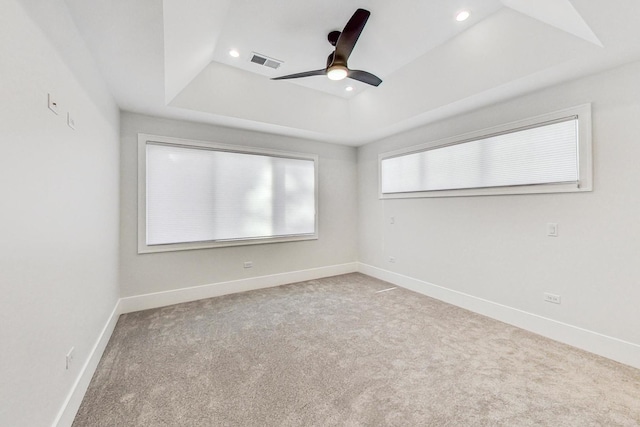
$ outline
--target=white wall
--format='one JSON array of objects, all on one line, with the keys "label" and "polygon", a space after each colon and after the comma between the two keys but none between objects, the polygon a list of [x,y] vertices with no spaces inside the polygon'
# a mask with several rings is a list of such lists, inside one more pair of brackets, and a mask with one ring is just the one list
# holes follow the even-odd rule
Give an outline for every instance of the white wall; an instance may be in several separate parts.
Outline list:
[{"label": "white wall", "polygon": [[[357,261],[356,188],[356,148],[195,123],[158,118],[130,113],[122,113],[121,118],[121,249],[120,257],[121,273],[121,296],[126,297],[190,287],[350,263]],[[267,148],[319,155],[319,240],[147,254],[137,254],[137,133],[144,133],[190,139]],[[243,261],[253,261],[253,269],[243,269]]]},{"label": "white wall", "polygon": [[[4,0],[0,3],[0,140],[2,150],[0,166],[0,339],[0,426],[51,426],[64,403],[118,299],[118,123],[118,110],[70,22],[63,3],[56,0],[47,2]],[[60,107],[60,116],[47,109],[47,92],[56,94]],[[38,21],[48,9],[46,28],[56,28],[58,38],[54,40],[41,30],[43,23]],[[65,370],[65,354],[75,346],[75,359],[69,371]],[[75,132],[66,125],[66,111],[74,113],[77,128]],[[73,51],[62,54],[56,44],[61,40]]]},{"label": "white wall", "polygon": [[[620,355],[619,360],[625,361],[640,366],[640,312],[638,308],[640,268],[640,193],[637,174],[640,155],[640,62],[542,91],[507,102],[433,124],[361,147],[358,152],[359,178],[359,261],[382,274],[411,282],[454,300],[464,294],[483,304],[488,301],[511,309],[513,314],[531,313],[530,319],[551,319],[549,335],[563,324],[577,327],[569,330],[582,334],[581,329],[593,332],[590,336],[597,339],[600,334],[615,338],[607,342],[626,341],[625,348],[634,352]],[[593,102],[594,191],[588,193],[381,200],[377,196],[377,157],[379,153],[460,134],[581,104]],[[562,305],[543,302],[543,291],[562,295]],[[559,223],[559,238],[546,237],[547,222]],[[396,263],[387,262],[390,255],[396,258]],[[395,225],[390,225],[390,216],[395,217]]]},{"label": "white wall", "polygon": [[[3,150],[0,159],[0,293],[0,426],[47,426],[55,421],[120,296],[124,297],[350,263],[359,259],[362,264],[426,282],[639,346],[640,256],[640,192],[637,188],[637,159],[640,155],[640,62],[388,138],[357,149],[310,141],[126,113],[120,115],[61,0],[4,0],[0,6],[0,135]],[[320,240],[139,255],[136,251],[136,136],[138,132],[320,154]],[[377,197],[377,153],[387,151],[561,109],[593,101],[594,159],[594,189],[593,193],[378,201]],[[46,108],[47,92],[57,95],[61,115],[55,115]],[[561,306],[542,302],[543,291],[563,295]],[[559,222],[559,238],[545,236],[546,222]],[[65,371],[65,353],[75,346],[75,362]],[[74,113],[77,130],[66,126],[66,111]],[[254,261],[254,269],[241,268],[246,260]],[[396,264],[387,263],[388,255],[396,257]]]}]

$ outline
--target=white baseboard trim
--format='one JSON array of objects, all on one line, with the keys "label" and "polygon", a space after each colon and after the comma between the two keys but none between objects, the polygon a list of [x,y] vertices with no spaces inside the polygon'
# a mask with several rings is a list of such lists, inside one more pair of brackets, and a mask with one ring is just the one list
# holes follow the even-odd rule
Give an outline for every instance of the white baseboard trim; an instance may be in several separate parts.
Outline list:
[{"label": "white baseboard trim", "polygon": [[358,271],[365,274],[413,291],[492,318],[538,334],[546,337],[590,352],[640,369],[640,345],[622,340],[534,314],[440,286],[431,283],[362,263],[358,263]]},{"label": "white baseboard trim", "polygon": [[90,352],[88,357],[81,369],[55,420],[52,425],[54,427],[70,427],[72,424],[88,387],[98,365],[115,327],[121,313],[120,300],[118,300],[98,338]]},{"label": "white baseboard trim", "polygon": [[216,283],[167,291],[122,298],[120,300],[122,313],[126,313],[161,307],[224,295],[277,286],[303,281],[356,272],[358,268],[358,262],[349,263],[263,276]]},{"label": "white baseboard trim", "polygon": [[71,426],[92,378],[121,314],[207,298],[258,289],[283,285],[291,283],[356,272],[358,268],[358,262],[349,263],[290,272],[218,283],[124,298],[119,299],[101,332],[57,416],[51,427],[67,427]]},{"label": "white baseboard trim", "polygon": [[550,338],[640,369],[640,345],[632,343],[567,324],[423,281],[362,263],[355,262],[344,264],[250,278],[123,298],[117,302],[70,391],[52,426],[57,427],[66,427],[71,426],[102,355],[112,334],[120,314],[154,308],[234,293],[283,285],[297,282],[350,273],[357,271],[402,287]]}]

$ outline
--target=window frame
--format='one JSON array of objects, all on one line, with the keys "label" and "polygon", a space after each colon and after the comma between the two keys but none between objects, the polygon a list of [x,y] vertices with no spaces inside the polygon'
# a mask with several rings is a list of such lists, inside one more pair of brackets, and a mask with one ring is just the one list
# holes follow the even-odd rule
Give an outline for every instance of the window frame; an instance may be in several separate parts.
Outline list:
[{"label": "window frame", "polygon": [[[319,234],[318,225],[318,202],[319,196],[318,168],[319,160],[318,155],[275,150],[271,149],[227,144],[221,143],[138,133],[138,141],[137,212],[137,228],[138,254],[202,249],[300,241],[317,240]],[[173,243],[169,244],[147,245],[146,234],[147,227],[146,184],[146,147],[148,143],[189,148],[195,148],[236,153],[305,160],[314,162],[314,200],[315,206],[314,217],[314,233],[284,236],[249,238]]]},{"label": "window frame", "polygon": [[[581,105],[501,125],[433,141],[418,145],[378,154],[378,191],[379,199],[392,199],[477,196],[579,192],[592,191],[592,141],[591,118],[591,103]],[[387,193],[382,193],[382,161],[386,159],[469,142],[503,134],[508,134],[562,120],[574,116],[578,122],[578,183],[553,183],[490,187],[458,189]]]}]

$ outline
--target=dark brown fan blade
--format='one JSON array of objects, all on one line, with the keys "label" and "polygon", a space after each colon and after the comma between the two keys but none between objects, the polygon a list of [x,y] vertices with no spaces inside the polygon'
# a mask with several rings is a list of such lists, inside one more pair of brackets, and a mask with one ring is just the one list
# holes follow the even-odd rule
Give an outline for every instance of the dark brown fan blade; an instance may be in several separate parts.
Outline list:
[{"label": "dark brown fan blade", "polygon": [[368,72],[359,70],[349,70],[348,75],[349,78],[363,82],[377,87],[382,83],[382,80],[376,76]]},{"label": "dark brown fan blade", "polygon": [[326,74],[326,70],[324,69],[320,69],[322,70],[317,70],[298,73],[279,77],[272,78],[271,80],[277,80],[290,79],[307,77],[320,75],[324,75]]},{"label": "dark brown fan blade", "polygon": [[333,63],[338,63],[346,66],[347,61],[352,52],[357,41],[370,15],[369,11],[362,9],[357,9],[342,31],[336,44],[335,55]]}]

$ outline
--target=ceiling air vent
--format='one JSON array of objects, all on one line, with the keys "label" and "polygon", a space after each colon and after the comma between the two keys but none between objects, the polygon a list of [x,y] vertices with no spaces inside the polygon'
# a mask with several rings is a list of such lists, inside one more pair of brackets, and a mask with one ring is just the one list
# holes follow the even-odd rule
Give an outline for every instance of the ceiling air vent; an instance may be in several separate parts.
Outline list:
[{"label": "ceiling air vent", "polygon": [[257,64],[274,69],[278,69],[283,62],[266,56],[258,53],[253,52],[251,56],[250,61]]}]

